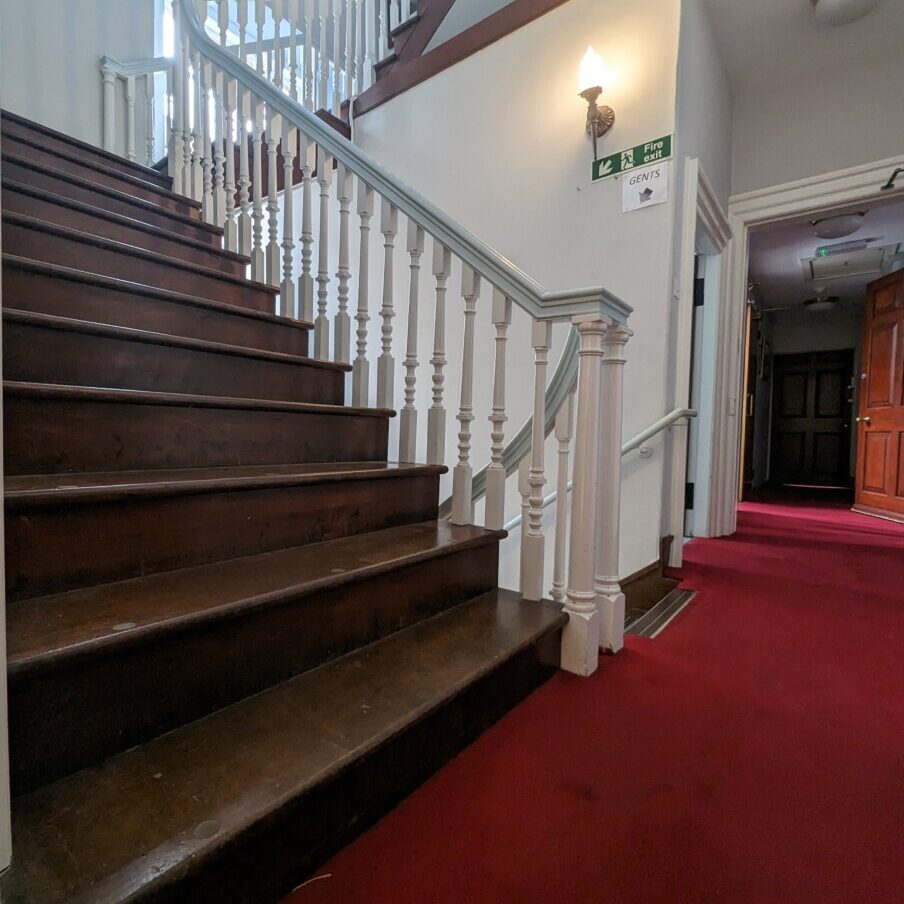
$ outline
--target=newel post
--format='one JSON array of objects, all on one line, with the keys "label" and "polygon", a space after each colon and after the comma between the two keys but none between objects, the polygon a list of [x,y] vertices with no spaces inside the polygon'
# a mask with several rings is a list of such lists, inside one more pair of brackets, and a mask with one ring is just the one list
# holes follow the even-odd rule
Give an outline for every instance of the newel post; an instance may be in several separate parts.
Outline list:
[{"label": "newel post", "polygon": [[601,380],[597,528],[595,587],[600,618],[600,646],[603,652],[614,653],[622,648],[624,635],[625,598],[621,590],[618,576],[619,553],[623,380],[626,344],[633,332],[622,326],[611,326],[604,335]]},{"label": "newel post", "polygon": [[573,323],[579,335],[579,366],[568,572],[565,608],[569,620],[563,632],[560,664],[562,669],[584,676],[592,674],[598,666],[600,631],[600,614],[597,607],[594,579],[596,552],[596,520],[598,497],[598,448],[600,403],[601,363],[606,323],[600,315],[591,314],[573,317]]}]

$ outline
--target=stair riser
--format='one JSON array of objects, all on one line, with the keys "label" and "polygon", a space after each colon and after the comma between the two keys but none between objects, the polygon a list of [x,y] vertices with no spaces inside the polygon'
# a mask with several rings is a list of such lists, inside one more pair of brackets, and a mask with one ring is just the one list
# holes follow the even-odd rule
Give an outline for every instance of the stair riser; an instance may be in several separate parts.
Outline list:
[{"label": "stair riser", "polygon": [[101,169],[137,177],[166,189],[171,189],[172,179],[168,176],[146,167],[134,164],[124,158],[103,152],[67,136],[54,134],[33,124],[16,121],[5,114],[2,119],[2,135],[4,140],[22,139],[33,144],[37,144],[51,152],[59,151]]},{"label": "stair riser", "polygon": [[93,402],[89,401],[38,399],[7,394],[4,406],[4,441],[5,467],[8,474],[104,471],[350,461],[385,461],[387,453],[388,419],[379,417],[278,411]]},{"label": "stair riser", "polygon": [[153,331],[182,337],[201,339],[303,356],[308,353],[308,331],[284,323],[270,322],[153,297],[133,294],[126,291],[7,266],[3,269],[3,292],[7,307]]},{"label": "stair riser", "polygon": [[2,165],[4,176],[21,183],[39,188],[57,195],[121,214],[215,246],[220,245],[222,240],[220,234],[202,226],[199,218],[190,213],[188,219],[156,205],[152,207],[132,201],[127,194],[113,195],[84,184],[77,184],[48,172],[33,169],[10,158],[4,158]]},{"label": "stair riser", "polygon": [[35,146],[12,136],[4,136],[4,146],[7,151],[27,158],[36,164],[89,181],[97,185],[107,187],[156,204],[166,209],[187,215],[198,215],[196,206],[174,195],[163,188],[147,182],[137,177],[131,178],[113,170],[98,168],[90,163],[62,156]]},{"label": "stair riser", "polygon": [[274,295],[257,287],[251,283],[234,281],[223,274],[222,278],[217,274],[192,270],[189,266],[172,264],[165,258],[148,258],[131,252],[126,248],[101,247],[79,237],[49,233],[3,217],[3,248],[6,253],[75,268],[226,303],[272,313],[275,309]]},{"label": "stair riser", "polygon": [[81,231],[86,234],[113,239],[180,260],[217,270],[234,276],[244,276],[247,266],[245,262],[225,255],[209,245],[202,248],[186,244],[182,236],[167,236],[132,227],[54,202],[5,188],[2,194],[3,209]]},{"label": "stair riser", "polygon": [[[497,586],[498,546],[493,543],[443,556],[357,582],[162,637],[59,668],[12,677],[10,686],[11,754],[14,794],[29,790],[183,724],[438,613]],[[39,723],[33,718],[36,711],[44,714]]]},{"label": "stair riser", "polygon": [[146,890],[135,898],[135,904],[192,904],[215,899],[221,904],[259,904],[282,899],[317,867],[382,817],[453,757],[554,674],[562,632],[555,631],[525,649],[365,757],[356,760],[343,773],[307,795],[293,799],[263,823],[204,858],[193,860],[193,870],[176,884]]},{"label": "stair riser", "polygon": [[135,497],[75,504],[13,505],[6,501],[7,592],[10,598],[40,595],[335,538],[403,524],[436,519],[439,476],[430,474],[387,479],[349,480],[331,483],[147,497]]},{"label": "stair riser", "polygon": [[3,344],[5,379],[27,382],[133,389],[330,404],[343,404],[345,375],[342,371],[298,364],[140,342],[8,321],[4,323]]}]

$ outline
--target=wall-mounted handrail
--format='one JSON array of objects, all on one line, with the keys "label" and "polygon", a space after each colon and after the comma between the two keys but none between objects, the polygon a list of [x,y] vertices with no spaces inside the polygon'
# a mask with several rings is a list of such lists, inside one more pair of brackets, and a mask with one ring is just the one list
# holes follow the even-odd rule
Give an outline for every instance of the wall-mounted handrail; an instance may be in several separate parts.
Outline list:
[{"label": "wall-mounted handrail", "polygon": [[[623,456],[636,449],[640,448],[646,441],[683,418],[697,417],[697,410],[678,407],[622,445],[621,452]],[[512,531],[522,523],[522,516],[520,512],[503,526],[506,531]],[[558,498],[555,490],[544,497],[542,505],[544,509],[550,506]],[[572,481],[568,481],[567,486],[568,493],[572,491]]]},{"label": "wall-mounted handrail", "polygon": [[182,20],[195,47],[203,47],[205,56],[226,74],[251,91],[274,113],[280,115],[362,179],[379,195],[415,222],[512,301],[538,320],[568,319],[584,314],[602,316],[618,324],[625,324],[633,308],[602,287],[581,288],[551,293],[497,251],[465,229],[415,190],[406,185],[370,156],[210,38],[199,17],[196,3],[191,0],[181,0]]}]

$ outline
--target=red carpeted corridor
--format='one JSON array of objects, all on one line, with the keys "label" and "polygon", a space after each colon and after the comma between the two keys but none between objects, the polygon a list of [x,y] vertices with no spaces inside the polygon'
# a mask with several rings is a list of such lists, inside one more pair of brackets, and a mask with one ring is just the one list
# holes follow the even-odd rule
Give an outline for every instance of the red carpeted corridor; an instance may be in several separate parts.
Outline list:
[{"label": "red carpeted corridor", "polygon": [[686,548],[685,585],[700,591],[694,601],[655,640],[629,638],[624,653],[605,659],[590,680],[558,674],[353,844],[341,852],[287,899],[292,904],[465,904],[632,902],[771,904],[904,901],[904,527],[831,506],[743,505],[735,537],[694,542]]}]

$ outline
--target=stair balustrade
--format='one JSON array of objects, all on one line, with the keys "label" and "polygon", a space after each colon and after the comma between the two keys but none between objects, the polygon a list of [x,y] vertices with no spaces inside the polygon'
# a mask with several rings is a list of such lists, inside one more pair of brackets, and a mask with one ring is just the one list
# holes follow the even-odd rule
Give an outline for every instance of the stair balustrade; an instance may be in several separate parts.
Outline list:
[{"label": "stair balustrade", "polygon": [[[523,484],[527,487],[520,590],[525,598],[540,599],[547,585],[544,567],[543,491],[547,482],[544,440],[555,423],[559,489],[573,448],[573,498],[569,513],[559,510],[554,532],[553,596],[569,613],[561,654],[561,667],[585,676],[595,670],[599,649],[618,650],[618,512],[622,371],[630,307],[601,287],[551,293],[396,177],[313,111],[316,105],[338,110],[338,99],[369,77],[367,67],[385,8],[362,3],[271,2],[267,5],[238,2],[238,24],[228,22],[229,4],[175,0],[175,49],[165,101],[167,164],[175,189],[201,202],[204,220],[223,228],[226,248],[250,255],[250,276],[279,290],[275,313],[314,323],[314,357],[347,364],[353,404],[392,408],[401,403],[398,457],[453,465],[451,519],[456,525],[476,522],[473,452],[484,389],[489,389],[489,446],[484,523],[495,530],[505,522],[506,478],[512,467],[505,455],[506,385],[529,382],[513,368],[519,356],[509,337],[513,311],[530,322],[533,400]],[[564,384],[561,363],[549,388],[545,376],[556,322],[572,323],[565,351],[580,362]],[[476,384],[480,366],[478,310],[492,313],[492,387]],[[455,416],[459,425],[454,450],[446,445],[450,370],[460,378]],[[446,329],[459,310],[463,319],[461,344],[450,345]],[[420,360],[431,367],[431,393],[417,380]],[[420,322],[432,328],[432,346],[419,349]],[[384,255],[370,253],[375,231],[382,237]],[[432,264],[430,285],[420,277],[425,255]],[[447,291],[460,273],[461,301]],[[405,336],[393,335],[397,312]],[[418,418],[418,396],[428,414]],[[352,354],[351,317],[357,330]],[[405,286],[397,286],[399,275],[407,270]],[[357,243],[349,232],[356,218]]]}]

